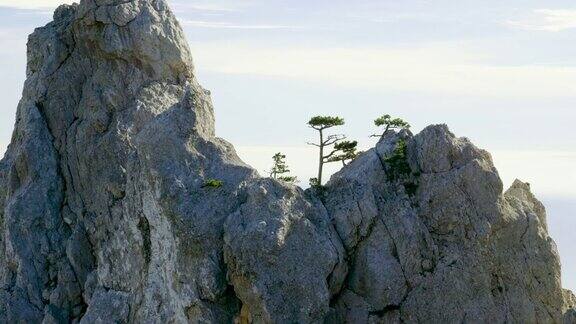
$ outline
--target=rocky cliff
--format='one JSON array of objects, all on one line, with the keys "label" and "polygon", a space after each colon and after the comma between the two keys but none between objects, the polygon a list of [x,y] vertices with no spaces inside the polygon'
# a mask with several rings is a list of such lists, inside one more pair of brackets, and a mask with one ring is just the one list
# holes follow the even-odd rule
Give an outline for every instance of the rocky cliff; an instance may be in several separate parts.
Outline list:
[{"label": "rocky cliff", "polygon": [[[559,256],[547,231],[545,209],[530,192],[529,185],[518,181],[505,193],[488,153],[455,136],[444,126],[432,126],[415,136],[406,131],[387,134],[378,144],[333,176],[324,191],[307,190],[261,177],[238,158],[232,146],[215,136],[213,110],[209,95],[196,81],[190,52],[178,23],[163,0],[83,0],[77,5],[59,7],[51,23],[37,30],[29,37],[27,77],[11,144],[0,166],[0,322],[53,323],[229,323],[323,323],[459,323],[463,322],[526,323],[575,322],[575,296],[561,288]],[[204,185],[210,178],[224,182],[220,189]],[[410,173],[396,170],[398,162],[407,165]]]}]

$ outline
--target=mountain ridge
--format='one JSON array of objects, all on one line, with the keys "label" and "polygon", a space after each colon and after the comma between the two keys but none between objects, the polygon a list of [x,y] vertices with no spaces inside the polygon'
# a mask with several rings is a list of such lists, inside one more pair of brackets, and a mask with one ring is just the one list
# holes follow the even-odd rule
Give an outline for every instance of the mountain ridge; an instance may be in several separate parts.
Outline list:
[{"label": "mountain ridge", "polygon": [[[164,0],[83,0],[79,4],[59,6],[51,23],[35,31],[28,40],[27,78],[11,143],[0,165],[0,322],[53,323],[136,322],[255,322],[349,322],[370,323],[419,322],[567,322],[574,321],[574,296],[561,288],[559,255],[547,232],[545,211],[524,182],[516,181],[506,193],[489,154],[463,138],[456,138],[445,125],[429,126],[416,136],[407,131],[391,132],[329,180],[324,191],[305,190],[270,179],[264,179],[238,158],[232,145],[216,137],[211,96],[195,79],[191,54],[180,26]],[[406,143],[406,161],[413,173],[392,181],[393,170],[387,160],[401,141]],[[209,179],[222,180],[223,188],[206,188]]]}]

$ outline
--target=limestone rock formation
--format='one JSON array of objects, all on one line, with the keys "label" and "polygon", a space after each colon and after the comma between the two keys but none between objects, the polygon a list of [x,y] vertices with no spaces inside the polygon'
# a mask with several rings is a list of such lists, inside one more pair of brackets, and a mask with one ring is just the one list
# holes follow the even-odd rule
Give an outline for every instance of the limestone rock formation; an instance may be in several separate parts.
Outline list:
[{"label": "limestone rock formation", "polygon": [[564,322],[566,324],[572,324],[576,323],[576,297],[572,292],[568,290],[564,290],[563,292],[564,296],[564,305],[565,309]]},{"label": "limestone rock formation", "polygon": [[[563,310],[562,293],[559,275],[559,258],[554,245],[547,233],[544,208],[532,195],[527,184],[518,181],[502,195],[502,184],[487,152],[477,149],[468,140],[455,138],[445,126],[431,126],[414,137],[406,132],[385,137],[376,148],[366,153],[334,177],[329,184],[327,207],[342,238],[349,256],[351,272],[336,308],[347,322],[393,322],[397,321],[434,323],[476,321],[525,323],[540,322],[560,322]],[[406,159],[413,173],[403,181],[383,181],[391,171],[386,162],[399,141],[407,142]],[[414,191],[409,190],[413,184],[418,188]]]},{"label": "limestone rock formation", "polygon": [[[488,322],[500,323],[575,322],[574,296],[561,288],[559,258],[552,240],[547,234],[545,209],[519,180],[505,193],[489,154],[450,133],[446,126],[431,126],[415,136],[406,131],[386,134],[376,147],[364,153],[332,178],[325,189],[306,190],[261,177],[238,158],[232,146],[214,134],[214,115],[209,93],[196,82],[190,51],[178,23],[164,0],[83,0],[78,4],[58,8],[51,23],[37,30],[29,37],[27,77],[11,144],[0,166],[0,322],[38,323],[270,323],[299,322],[303,323]],[[222,181],[222,187],[206,185],[212,180]]]}]

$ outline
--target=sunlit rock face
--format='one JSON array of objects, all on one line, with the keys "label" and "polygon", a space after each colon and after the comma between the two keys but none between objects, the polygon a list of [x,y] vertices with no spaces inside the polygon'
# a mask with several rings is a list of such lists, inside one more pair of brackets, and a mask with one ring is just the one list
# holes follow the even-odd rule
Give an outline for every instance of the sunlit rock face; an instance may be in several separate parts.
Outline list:
[{"label": "sunlit rock face", "polygon": [[[215,136],[213,109],[209,95],[195,79],[191,54],[179,24],[164,0],[85,0],[76,5],[59,7],[51,23],[37,30],[29,37],[27,77],[11,144],[0,166],[0,322],[53,323],[81,322],[86,323],[287,323],[493,322],[497,323],[574,322],[574,295],[561,289],[559,259],[553,242],[548,235],[544,207],[531,195],[529,185],[518,181],[505,194],[489,154],[450,133],[446,126],[431,126],[415,136],[406,131],[386,134],[379,143],[331,178],[324,190],[304,190],[260,176],[238,158],[231,145]],[[401,156],[412,172],[397,177],[390,159],[402,144],[407,144]],[[221,187],[206,186],[211,179],[223,182]]]}]

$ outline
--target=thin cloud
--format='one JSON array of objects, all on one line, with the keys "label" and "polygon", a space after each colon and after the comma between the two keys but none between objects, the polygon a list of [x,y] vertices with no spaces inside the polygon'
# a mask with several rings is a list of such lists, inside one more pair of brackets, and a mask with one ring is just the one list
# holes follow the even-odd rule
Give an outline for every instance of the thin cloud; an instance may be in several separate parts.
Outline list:
[{"label": "thin cloud", "polygon": [[188,0],[184,1],[174,0],[176,1],[171,2],[171,6],[175,12],[183,13],[188,11],[208,13],[226,13],[243,11],[244,10],[253,4],[251,0],[239,0],[229,1],[223,0],[217,1],[213,0],[207,1],[192,1]]},{"label": "thin cloud", "polygon": [[57,7],[63,4],[72,4],[75,0],[0,0],[0,7],[6,7],[18,9],[39,10],[52,9]]},{"label": "thin cloud", "polygon": [[508,25],[512,27],[525,30],[535,31],[558,32],[576,28],[576,10],[562,10],[541,9],[533,11],[532,15],[521,20],[507,21]]},{"label": "thin cloud", "polygon": [[[251,1],[242,0],[228,1],[189,1],[173,0],[170,4],[175,11],[186,11],[209,12],[233,12],[238,11],[250,5]],[[70,4],[81,1],[79,0],[0,0],[0,7],[6,7],[20,9],[40,10],[53,9],[63,4]]]},{"label": "thin cloud", "polygon": [[366,21],[374,23],[396,23],[404,21],[410,21],[431,20],[437,18],[434,14],[425,12],[416,12],[412,13],[396,13],[374,14],[347,14],[346,16],[352,19],[363,21]]},{"label": "thin cloud", "polygon": [[0,55],[4,55],[2,58],[6,60],[9,56],[11,60],[15,58],[25,58],[25,55],[21,54],[26,52],[26,39],[31,30],[28,28],[0,28],[0,42],[3,44],[0,47]]},{"label": "thin cloud", "polygon": [[400,48],[273,48],[251,47],[236,43],[204,43],[193,45],[196,60],[200,69],[225,74],[253,75],[319,82],[339,86],[359,88],[384,89],[388,91],[408,91],[433,94],[516,97],[576,97],[576,68],[559,66],[509,66],[491,65],[481,53],[454,45],[446,44],[424,47]]},{"label": "thin cloud", "polygon": [[503,151],[495,150],[491,152],[496,166],[500,172],[501,177],[506,184],[510,184],[517,178],[533,184],[533,190],[539,195],[544,196],[561,197],[573,199],[576,197],[576,188],[572,185],[576,179],[576,171],[573,170],[573,166],[576,162],[576,151]]},{"label": "thin cloud", "polygon": [[299,29],[299,27],[283,25],[269,25],[265,24],[259,25],[246,25],[236,24],[225,22],[217,22],[194,20],[183,20],[181,25],[200,28],[221,29],[253,29],[266,30],[287,29],[292,30]]},{"label": "thin cloud", "polygon": [[213,12],[221,13],[236,12],[240,10],[236,7],[232,7],[213,5],[203,5],[185,4],[175,3],[172,7],[175,12],[185,12],[189,11],[202,12],[210,12],[215,13]]}]

